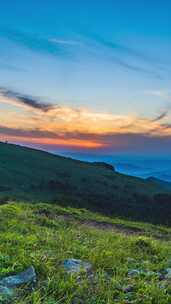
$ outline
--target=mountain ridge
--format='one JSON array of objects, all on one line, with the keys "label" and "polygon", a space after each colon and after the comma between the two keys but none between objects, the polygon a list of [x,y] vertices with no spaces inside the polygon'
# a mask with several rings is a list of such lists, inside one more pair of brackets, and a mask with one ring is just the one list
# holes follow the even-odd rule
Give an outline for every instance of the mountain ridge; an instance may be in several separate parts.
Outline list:
[{"label": "mountain ridge", "polygon": [[[51,153],[16,145],[5,143],[0,143],[0,198],[2,202],[10,200],[14,200],[32,202],[41,202],[58,203],[77,207],[81,207],[104,213],[111,216],[117,216],[140,220],[165,223],[167,224],[171,222],[169,211],[170,191],[155,181],[150,181],[135,177],[128,176],[117,172],[108,167],[100,165],[55,155]],[[165,205],[161,204],[161,200],[166,200]]]}]

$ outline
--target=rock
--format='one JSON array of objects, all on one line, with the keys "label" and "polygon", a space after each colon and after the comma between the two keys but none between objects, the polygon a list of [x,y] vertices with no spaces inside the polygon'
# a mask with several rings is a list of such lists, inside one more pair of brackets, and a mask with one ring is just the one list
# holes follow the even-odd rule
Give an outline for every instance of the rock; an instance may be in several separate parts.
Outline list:
[{"label": "rock", "polygon": [[169,284],[169,282],[164,280],[164,281],[159,282],[158,286],[159,286],[160,289],[164,289],[168,288]]},{"label": "rock", "polygon": [[36,281],[36,273],[33,265],[26,270],[16,275],[14,275],[8,276],[0,280],[0,294],[1,296],[12,297],[14,294],[14,289],[24,284],[35,283]]},{"label": "rock", "polygon": [[134,290],[134,286],[130,285],[123,287],[122,291],[123,289],[123,293],[124,291],[125,293],[132,292]]},{"label": "rock", "polygon": [[148,270],[130,269],[132,270],[129,270],[128,275],[130,277],[136,277],[141,275],[147,277],[152,277],[154,276],[159,278],[161,274],[160,273]]},{"label": "rock", "polygon": [[165,279],[171,279],[171,268],[167,268],[166,270]]},{"label": "rock", "polygon": [[161,281],[165,280],[165,275],[164,274],[160,274],[159,277],[160,282]]},{"label": "rock", "polygon": [[156,274],[158,277],[159,281],[165,280],[165,274],[161,271],[162,272],[157,271]]},{"label": "rock", "polygon": [[9,288],[5,286],[0,286],[0,295],[2,295],[4,297],[12,297],[14,294],[14,290],[11,288]]},{"label": "rock", "polygon": [[65,260],[63,264],[64,266],[64,268],[67,272],[72,274],[73,273],[78,273],[84,271],[82,272],[90,273],[92,270],[92,265],[90,263],[82,261],[83,260],[75,259],[69,259]]},{"label": "rock", "polygon": [[136,277],[140,275],[141,273],[141,271],[137,269],[132,269],[128,271],[128,276],[131,277]]},{"label": "rock", "polygon": [[16,287],[23,284],[34,283],[36,282],[36,275],[35,270],[33,266],[31,266],[26,270],[16,275],[12,275],[4,278],[1,280],[0,281],[0,286],[12,287]]}]

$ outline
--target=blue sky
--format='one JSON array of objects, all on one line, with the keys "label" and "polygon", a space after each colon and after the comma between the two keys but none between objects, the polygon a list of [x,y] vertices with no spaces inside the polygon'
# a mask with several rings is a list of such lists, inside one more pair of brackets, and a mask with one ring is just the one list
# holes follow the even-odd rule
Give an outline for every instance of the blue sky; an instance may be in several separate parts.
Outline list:
[{"label": "blue sky", "polygon": [[[0,16],[0,80],[1,98],[0,108],[8,118],[0,123],[1,127],[14,128],[11,122],[10,114],[15,113],[18,120],[17,128],[21,130],[22,120],[26,121],[26,129],[41,129],[45,122],[37,117],[37,124],[33,125],[33,115],[35,120],[36,114],[25,109],[15,103],[4,101],[4,88],[14,93],[16,100],[16,93],[24,96],[28,96],[37,100],[64,108],[62,115],[68,111],[62,119],[66,124],[60,125],[61,117],[57,116],[53,130],[58,131],[64,127],[65,131],[93,134],[118,132],[118,124],[113,122],[120,117],[120,129],[127,119],[129,126],[134,116],[134,132],[128,128],[127,132],[148,133],[152,136],[151,132],[152,128],[144,131],[145,124],[164,113],[161,123],[168,126],[171,118],[170,113],[171,91],[170,87],[171,73],[171,1],[115,1],[109,0],[103,1],[65,1],[52,0],[46,1],[31,1],[8,0],[1,3]],[[74,114],[81,110],[82,119],[86,118],[84,125],[80,127],[80,121]],[[91,128],[93,112],[96,119],[97,129]],[[74,117],[67,126],[68,115]],[[168,131],[163,134],[160,130],[158,135],[169,136]],[[52,124],[49,130],[52,131]],[[87,117],[91,117],[90,122]]]}]

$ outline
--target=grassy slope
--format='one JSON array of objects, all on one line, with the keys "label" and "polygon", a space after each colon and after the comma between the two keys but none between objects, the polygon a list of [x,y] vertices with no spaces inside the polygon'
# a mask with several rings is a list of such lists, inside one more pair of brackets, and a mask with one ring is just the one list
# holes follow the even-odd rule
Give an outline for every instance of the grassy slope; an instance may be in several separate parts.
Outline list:
[{"label": "grassy slope", "polygon": [[[170,285],[159,288],[161,282],[154,276],[149,277],[141,276],[138,278],[128,278],[127,273],[129,269],[136,268],[158,271],[168,267],[168,261],[171,256],[170,235],[171,229],[152,225],[126,221],[113,220],[84,210],[68,208],[64,208],[43,204],[31,204],[11,203],[0,207],[0,277],[21,271],[30,265],[34,265],[38,278],[37,286],[33,292],[27,292],[13,300],[12,304],[60,304],[58,303],[75,304],[111,304],[115,303],[124,304],[128,303],[145,304],[171,304]],[[91,262],[93,266],[94,276],[92,281],[87,280],[84,276],[78,281],[76,277],[72,277],[64,272],[62,266],[62,261],[67,258],[78,258]],[[108,222],[116,224],[122,224],[126,229],[134,227],[141,230],[142,237],[133,234],[124,235],[110,231],[96,229],[80,223],[86,220],[84,219],[99,222]],[[131,284],[134,288],[133,292],[129,293],[123,293],[122,288]],[[74,220],[67,220],[60,215],[70,216]],[[155,239],[160,236],[160,240]],[[133,258],[132,263],[129,258]],[[149,233],[152,237],[148,237]]]},{"label": "grassy slope", "polygon": [[[5,186],[8,186],[12,188],[22,186],[23,190],[28,189],[31,183],[37,185],[41,182],[47,182],[56,178],[60,180],[68,181],[74,189],[75,186],[82,188],[81,182],[93,187],[93,191],[97,191],[96,187],[98,183],[102,188],[107,188],[108,185],[115,185],[119,191],[123,189],[126,184],[128,191],[134,187],[134,191],[138,191],[142,193],[153,193],[158,191],[155,183],[150,182],[146,182],[139,178],[131,177],[109,171],[109,170],[97,167],[89,163],[53,155],[45,152],[13,145],[0,143],[0,168],[1,178],[0,182]],[[83,177],[85,180],[81,181]],[[99,192],[102,189],[98,189]]]},{"label": "grassy slope", "polygon": [[163,187],[153,182],[143,180],[139,178],[131,177],[113,172],[105,168],[101,168],[92,164],[58,156],[43,152],[8,144],[0,143],[0,196],[3,202],[5,197],[20,200],[31,201],[58,202],[68,204],[79,207],[85,207],[94,210],[102,211],[108,214],[131,217],[137,219],[144,220],[159,219],[162,212],[159,208],[155,208],[149,201],[145,202],[144,195],[149,197],[159,192],[163,192]]}]

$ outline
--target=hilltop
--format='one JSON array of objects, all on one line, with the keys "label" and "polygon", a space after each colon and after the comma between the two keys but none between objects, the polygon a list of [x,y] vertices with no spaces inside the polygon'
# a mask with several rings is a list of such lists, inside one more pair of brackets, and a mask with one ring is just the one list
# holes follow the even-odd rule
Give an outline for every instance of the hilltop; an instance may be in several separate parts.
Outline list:
[{"label": "hilltop", "polygon": [[57,203],[68,206],[75,207],[83,207],[94,211],[98,211],[111,216],[127,217],[127,218],[152,222],[156,223],[171,224],[171,215],[170,198],[169,194],[160,194],[170,190],[153,180],[144,180],[140,178],[133,177],[118,173],[110,167],[106,166],[102,163],[89,163],[51,154],[46,152],[10,144],[0,143],[0,194],[1,202],[12,200],[31,202],[42,202]]}]

